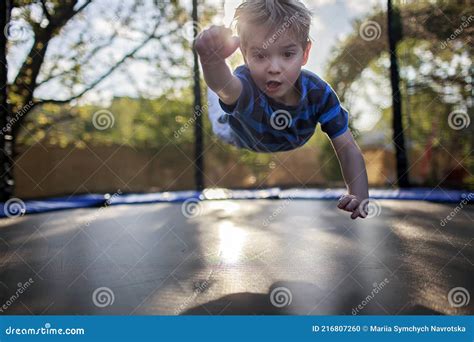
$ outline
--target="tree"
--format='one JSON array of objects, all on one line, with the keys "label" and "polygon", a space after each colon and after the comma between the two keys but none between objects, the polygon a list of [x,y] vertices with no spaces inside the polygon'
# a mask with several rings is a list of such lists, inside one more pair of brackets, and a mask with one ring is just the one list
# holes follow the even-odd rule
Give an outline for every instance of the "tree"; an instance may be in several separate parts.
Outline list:
[{"label": "tree", "polygon": [[[454,153],[465,149],[455,148],[454,144],[463,144],[468,147],[472,145],[467,138],[468,134],[462,131],[454,131],[447,126],[448,114],[456,108],[468,108],[472,106],[470,82],[472,46],[471,39],[474,29],[470,24],[474,19],[472,14],[473,4],[467,1],[445,2],[440,1],[436,3],[422,3],[412,2],[399,8],[403,33],[403,37],[398,44],[400,58],[401,94],[410,98],[409,110],[411,118],[405,115],[403,119],[404,125],[410,125],[408,132],[416,129],[415,139],[430,148],[425,142],[434,136],[439,137],[438,141],[445,139],[453,148]],[[354,26],[354,33],[341,43],[334,53],[333,58],[328,67],[328,77],[334,84],[337,92],[343,98],[348,98],[359,83],[365,76],[367,71],[374,72],[381,77],[386,76],[390,58],[388,45],[386,39],[378,39],[387,34],[386,13],[380,9],[375,9],[372,13],[356,22]],[[426,111],[426,106],[436,102],[437,107],[429,112]],[[435,126],[432,120],[437,120],[441,123]],[[374,31],[364,31],[368,27]],[[443,128],[443,137],[439,134]],[[439,116],[432,115],[435,111]],[[431,98],[426,103],[426,98]]]},{"label": "tree", "polygon": [[[450,51],[455,52],[468,51],[472,52],[472,36],[474,32],[474,25],[469,25],[456,33],[455,41],[447,41],[459,29],[453,26],[453,22],[462,25],[461,19],[465,17],[465,21],[472,17],[473,6],[467,6],[461,2],[447,2],[443,5],[439,4],[426,3],[420,4],[414,3],[401,8],[401,22],[405,40],[415,39],[422,48],[422,43],[430,44],[428,48],[432,48],[434,53],[446,52],[442,59],[447,59],[453,55],[446,54]],[[352,84],[372,62],[382,57],[389,49],[387,41],[380,37],[387,37],[386,12],[376,8],[374,12],[354,23],[354,33],[341,43],[333,52],[333,56],[327,68],[327,76],[329,80],[335,83],[334,87],[340,97],[344,98]],[[432,72],[419,74],[419,82],[427,83],[432,81],[443,86],[451,86],[458,85],[462,87],[466,84],[465,78],[449,76],[444,69],[442,74]],[[373,29],[375,36],[364,36],[364,29]],[[450,49],[446,50],[446,43]],[[370,35],[370,30],[365,33]]]},{"label": "tree", "polygon": [[[116,71],[124,67],[130,60],[153,62],[159,76],[170,81],[186,77],[179,73],[177,65],[186,66],[184,54],[177,57],[173,48],[187,44],[181,33],[184,23],[189,20],[185,10],[176,0],[152,2],[137,0],[128,5],[120,4],[112,11],[108,3],[90,0],[17,0],[15,1],[2,1],[1,23],[5,30],[9,43],[9,54],[15,54],[15,61],[24,52],[24,57],[12,82],[2,89],[0,97],[2,101],[2,126],[9,133],[2,135],[1,147],[3,152],[0,172],[4,175],[11,175],[15,151],[16,139],[24,128],[25,121],[34,109],[47,104],[73,104],[93,89],[95,89]],[[46,129],[59,123],[75,119],[74,110],[49,119],[46,123],[40,125],[40,129]],[[0,179],[0,195],[3,201],[11,195],[13,190],[13,179]],[[106,34],[92,29],[93,21],[98,18],[114,23],[112,30]],[[3,35],[0,41],[0,62],[5,61],[6,42]],[[2,86],[7,84],[7,76],[6,63],[2,63],[2,69],[0,73]],[[6,89],[11,107],[5,108],[6,98]],[[51,89],[59,89],[53,93]],[[11,10],[12,16],[7,15]],[[153,49],[147,49],[152,45]]]}]

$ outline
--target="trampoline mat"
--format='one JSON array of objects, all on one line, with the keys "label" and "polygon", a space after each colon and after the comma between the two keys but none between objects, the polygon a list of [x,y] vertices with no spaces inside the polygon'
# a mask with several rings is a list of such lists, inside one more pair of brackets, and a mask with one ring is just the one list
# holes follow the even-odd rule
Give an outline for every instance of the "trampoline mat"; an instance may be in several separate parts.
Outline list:
[{"label": "trampoline mat", "polygon": [[194,208],[184,207],[184,203],[119,204],[105,208],[86,208],[57,211],[0,220],[1,279],[0,294],[7,306],[2,308],[2,314],[80,314],[161,315],[194,314],[212,315],[239,314],[313,315],[390,314],[474,314],[474,299],[467,303],[452,303],[452,291],[460,288],[472,296],[474,292],[473,206],[468,205],[458,210],[460,205],[417,201],[377,200],[377,212],[369,219],[350,220],[348,213],[337,210],[335,200],[294,200],[290,198],[278,200],[209,200],[193,203]]}]

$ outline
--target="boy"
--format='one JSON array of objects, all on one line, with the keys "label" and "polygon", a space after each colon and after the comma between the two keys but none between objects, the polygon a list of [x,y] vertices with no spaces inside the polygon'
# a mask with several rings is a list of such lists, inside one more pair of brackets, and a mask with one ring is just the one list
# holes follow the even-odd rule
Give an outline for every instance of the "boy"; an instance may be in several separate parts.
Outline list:
[{"label": "boy", "polygon": [[[318,123],[330,139],[340,163],[342,173],[349,192],[339,200],[338,207],[343,210],[352,212],[351,218],[366,217],[367,213],[368,185],[364,159],[348,127],[348,113],[340,104],[336,95],[330,86],[316,75],[302,68],[307,62],[311,46],[309,35],[311,12],[299,0],[246,0],[238,7],[234,16],[239,37],[233,37],[230,29],[220,26],[212,26],[197,37],[195,44],[202,66],[205,80],[208,86],[218,97],[218,102],[226,115],[215,115],[216,111],[210,107],[209,114],[215,133],[223,140],[238,147],[260,152],[273,152],[290,150],[301,146],[311,138]],[[236,51],[240,47],[245,63],[237,68],[233,75],[224,60]]]}]

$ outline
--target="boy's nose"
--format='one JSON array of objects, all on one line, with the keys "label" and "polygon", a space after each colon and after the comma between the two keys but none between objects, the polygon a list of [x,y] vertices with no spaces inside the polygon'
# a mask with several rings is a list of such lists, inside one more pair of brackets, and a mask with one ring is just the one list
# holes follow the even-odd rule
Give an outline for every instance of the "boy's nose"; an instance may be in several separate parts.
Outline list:
[{"label": "boy's nose", "polygon": [[270,73],[268,74],[275,75],[276,75],[280,73],[280,71],[274,69],[270,69],[268,72]]},{"label": "boy's nose", "polygon": [[269,64],[268,71],[271,74],[279,74],[281,72],[281,68],[279,64],[275,59],[271,59]]}]

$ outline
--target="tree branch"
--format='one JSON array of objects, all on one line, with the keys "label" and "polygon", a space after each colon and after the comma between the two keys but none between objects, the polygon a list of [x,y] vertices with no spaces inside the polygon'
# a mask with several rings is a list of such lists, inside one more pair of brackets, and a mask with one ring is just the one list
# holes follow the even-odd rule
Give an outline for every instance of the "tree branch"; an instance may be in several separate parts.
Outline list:
[{"label": "tree branch", "polygon": [[49,22],[51,22],[51,16],[48,11],[45,0],[41,0],[40,3],[41,1],[41,7],[42,5],[43,12]]},{"label": "tree branch", "polygon": [[[37,86],[36,81],[40,70],[42,66],[49,42],[69,20],[89,5],[92,0],[88,0],[75,11],[73,7],[77,4],[77,0],[72,0],[58,6],[60,6],[55,12],[47,26],[43,29],[38,25],[35,29],[35,37],[34,42],[28,54],[15,79],[11,88],[13,92],[19,95],[21,99],[18,103],[14,103],[14,112],[24,104],[33,101],[33,94]],[[12,126],[13,135],[16,136],[26,115],[24,115]]]},{"label": "tree branch", "polygon": [[76,10],[75,9],[73,17],[75,15],[76,15],[88,6],[92,1],[93,0],[87,0],[85,3]]},{"label": "tree branch", "polygon": [[157,36],[155,34],[156,29],[158,28],[158,24],[156,24],[153,31],[149,36],[130,52],[123,56],[121,60],[120,60],[106,72],[79,93],[67,99],[62,100],[52,99],[38,99],[34,101],[35,105],[42,105],[48,103],[60,104],[64,104],[77,99],[81,97],[88,92],[94,88],[111,74],[118,68],[127,60],[132,57],[152,39],[160,39],[167,35],[177,32],[180,28],[177,28],[164,34]]},{"label": "tree branch", "polygon": [[[118,31],[115,30],[114,34],[112,34],[106,42],[102,44],[98,45],[91,50],[87,55],[82,58],[82,60],[87,61],[91,59],[104,48],[109,47],[112,42],[118,35]],[[38,87],[50,81],[51,80],[68,74],[74,72],[73,68],[68,70],[64,70],[57,74],[53,75],[49,75],[43,80],[37,83],[37,87]],[[81,65],[82,63],[77,62]]]}]

